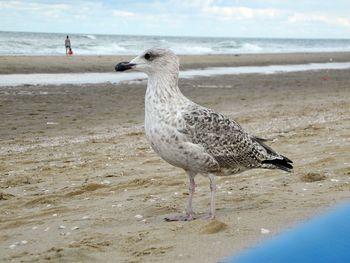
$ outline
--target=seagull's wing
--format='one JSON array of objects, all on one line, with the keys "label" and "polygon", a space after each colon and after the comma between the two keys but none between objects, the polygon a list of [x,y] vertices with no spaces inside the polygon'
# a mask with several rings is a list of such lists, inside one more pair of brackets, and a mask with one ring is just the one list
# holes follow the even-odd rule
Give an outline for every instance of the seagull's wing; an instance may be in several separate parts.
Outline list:
[{"label": "seagull's wing", "polygon": [[291,169],[290,160],[287,158],[277,153],[264,143],[264,140],[250,135],[244,131],[238,123],[212,110],[197,105],[182,114],[185,121],[187,137],[192,143],[201,145],[207,153],[214,157],[219,164],[221,168],[234,169],[238,170],[246,168],[279,168],[285,170]]}]

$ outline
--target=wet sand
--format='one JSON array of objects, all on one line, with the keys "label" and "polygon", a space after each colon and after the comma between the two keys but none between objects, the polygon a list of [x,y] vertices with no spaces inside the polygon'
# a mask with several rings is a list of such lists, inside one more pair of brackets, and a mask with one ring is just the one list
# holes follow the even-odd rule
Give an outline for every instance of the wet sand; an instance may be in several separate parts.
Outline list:
[{"label": "wet sand", "polygon": [[[50,73],[105,72],[113,72],[117,62],[125,61],[129,61],[136,56],[82,56],[76,55],[74,56],[53,56],[49,57],[45,56],[0,56],[0,74],[38,73]],[[237,66],[256,66],[273,65],[294,64],[315,63],[338,62],[346,62],[350,61],[350,52],[334,52],[332,53],[298,53],[276,54],[259,54],[205,55],[184,55],[180,56],[181,65],[180,70],[203,68],[208,67]]]},{"label": "wet sand", "polygon": [[[0,262],[215,262],[251,246],[350,198],[350,163],[348,155],[350,151],[350,88],[349,69],[268,75],[248,75],[208,77],[180,80],[180,86],[184,94],[198,103],[222,112],[235,119],[252,134],[269,139],[269,145],[294,161],[295,171],[289,174],[281,171],[257,170],[218,179],[217,202],[217,219],[213,221],[198,220],[190,222],[165,222],[163,218],[171,214],[184,212],[187,200],[187,179],[184,172],[167,164],[154,153],[145,139],[143,128],[145,83],[129,83],[89,85],[35,86],[4,87],[0,89]],[[198,186],[194,199],[194,211],[205,214],[209,206],[209,186],[206,178],[196,177]],[[210,65],[210,58],[200,57],[202,68]],[[269,234],[262,234],[261,228],[270,230]],[[46,67],[33,63],[34,68]]]}]

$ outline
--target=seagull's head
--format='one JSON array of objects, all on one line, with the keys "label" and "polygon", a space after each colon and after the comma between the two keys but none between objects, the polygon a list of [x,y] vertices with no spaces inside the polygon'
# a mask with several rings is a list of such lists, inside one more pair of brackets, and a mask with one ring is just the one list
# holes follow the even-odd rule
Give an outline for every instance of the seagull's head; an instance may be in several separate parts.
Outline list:
[{"label": "seagull's head", "polygon": [[115,68],[116,71],[122,71],[131,70],[143,72],[148,75],[152,75],[158,73],[162,74],[163,73],[177,74],[179,71],[179,59],[170,49],[154,48],[145,50],[142,54],[141,54],[129,62],[121,62],[116,65]]}]

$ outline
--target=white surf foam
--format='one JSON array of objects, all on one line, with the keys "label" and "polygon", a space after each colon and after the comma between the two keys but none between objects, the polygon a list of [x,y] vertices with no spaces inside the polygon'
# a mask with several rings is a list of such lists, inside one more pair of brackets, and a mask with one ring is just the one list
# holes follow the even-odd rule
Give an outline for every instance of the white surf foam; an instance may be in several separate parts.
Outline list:
[{"label": "white surf foam", "polygon": [[[237,38],[191,37],[140,36],[80,34],[69,34],[71,41],[73,50],[76,55],[82,54],[89,55],[134,55],[139,54],[147,48],[156,47],[168,48],[175,51],[178,54],[231,54],[254,53],[270,53],[311,52],[350,52],[350,39],[284,39],[262,38]],[[0,32],[0,55],[25,55],[29,56],[44,55],[52,56],[65,54],[64,41],[67,34],[49,33],[17,32]]]},{"label": "white surf foam", "polygon": [[84,35],[86,38],[94,40],[96,39],[96,36],[92,35]]}]

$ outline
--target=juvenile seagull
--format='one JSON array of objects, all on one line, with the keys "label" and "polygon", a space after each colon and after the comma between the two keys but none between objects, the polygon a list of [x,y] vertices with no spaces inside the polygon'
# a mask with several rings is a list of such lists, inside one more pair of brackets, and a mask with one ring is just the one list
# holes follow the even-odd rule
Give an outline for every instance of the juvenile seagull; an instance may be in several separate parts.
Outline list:
[{"label": "juvenile seagull", "polygon": [[172,165],[184,169],[189,178],[189,197],[186,215],[178,215],[164,218],[168,221],[184,221],[196,219],[192,207],[192,201],[195,190],[195,176],[199,173],[210,179],[211,203],[208,218],[215,218],[215,195],[216,189],[215,176],[223,176],[235,174],[254,168],[279,169],[289,171],[293,168],[291,159],[277,153],[264,143],[264,139],[253,136],[244,131],[238,123],[217,112],[194,103],[183,95],[178,87],[179,59],[173,52],[167,49],[153,48],[147,50],[129,62],[122,62],[116,65],[115,70],[119,71],[134,70],[143,72],[148,75],[148,83],[145,98],[145,134],[155,152]]}]

